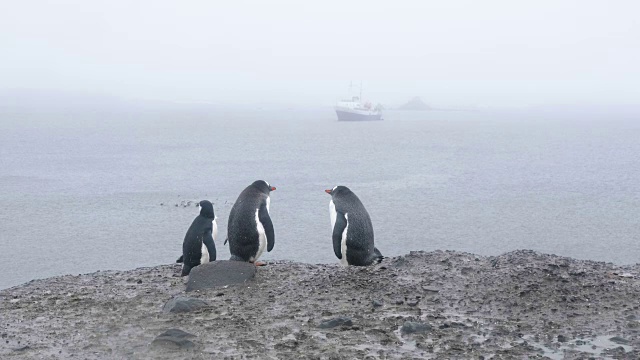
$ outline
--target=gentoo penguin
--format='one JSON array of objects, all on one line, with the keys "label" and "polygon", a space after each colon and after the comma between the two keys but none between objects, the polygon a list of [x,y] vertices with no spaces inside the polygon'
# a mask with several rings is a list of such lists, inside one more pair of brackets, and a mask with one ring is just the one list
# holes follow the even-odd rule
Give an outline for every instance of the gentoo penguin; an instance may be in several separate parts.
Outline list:
[{"label": "gentoo penguin", "polygon": [[257,261],[265,249],[269,252],[273,249],[275,240],[274,233],[274,228],[269,214],[270,198],[270,192],[277,189],[265,181],[259,180],[254,182],[243,190],[234,204],[229,215],[228,224],[228,235],[225,245],[228,240],[231,256],[231,260],[250,262],[258,266],[265,264]]},{"label": "gentoo penguin", "polygon": [[194,219],[185,236],[183,244],[183,256],[176,262],[183,262],[182,272],[182,276],[189,275],[192,268],[199,265],[207,262],[216,260],[216,250],[214,241],[218,233],[216,218],[214,212],[213,206],[209,200],[204,200],[199,202],[200,210],[200,214]]},{"label": "gentoo penguin", "polygon": [[330,213],[332,229],[332,236],[334,252],[343,265],[365,266],[380,262],[383,258],[379,250],[374,247],[374,234],[372,225],[369,214],[358,197],[348,188],[344,186],[336,186],[332,190],[324,190],[333,197],[330,203]]}]

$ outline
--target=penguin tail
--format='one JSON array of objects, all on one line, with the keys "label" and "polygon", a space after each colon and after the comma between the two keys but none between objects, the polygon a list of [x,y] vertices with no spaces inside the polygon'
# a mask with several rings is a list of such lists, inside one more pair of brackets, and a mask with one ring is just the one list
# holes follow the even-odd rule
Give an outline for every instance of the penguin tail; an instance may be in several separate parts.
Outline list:
[{"label": "penguin tail", "polygon": [[226,245],[228,241],[228,237],[227,237],[224,242],[224,245]]},{"label": "penguin tail", "polygon": [[176,261],[176,263],[183,263],[184,259],[184,255],[181,255]]},{"label": "penguin tail", "polygon": [[374,263],[380,263],[384,258],[384,257],[378,249],[374,247]]}]

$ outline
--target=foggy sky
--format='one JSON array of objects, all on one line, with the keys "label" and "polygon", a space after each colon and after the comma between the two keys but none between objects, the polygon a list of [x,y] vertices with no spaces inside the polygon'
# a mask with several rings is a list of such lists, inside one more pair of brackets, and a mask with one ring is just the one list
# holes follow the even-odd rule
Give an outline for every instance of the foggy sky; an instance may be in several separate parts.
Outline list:
[{"label": "foggy sky", "polygon": [[531,1],[496,0],[380,1],[275,1],[113,1],[4,1],[0,7],[0,91],[21,88],[101,93],[136,99],[223,103],[265,103],[330,105],[347,93],[349,81],[364,82],[365,98],[393,106],[418,95],[434,106],[523,106],[549,104],[640,104],[640,1],[592,1],[543,0]]}]

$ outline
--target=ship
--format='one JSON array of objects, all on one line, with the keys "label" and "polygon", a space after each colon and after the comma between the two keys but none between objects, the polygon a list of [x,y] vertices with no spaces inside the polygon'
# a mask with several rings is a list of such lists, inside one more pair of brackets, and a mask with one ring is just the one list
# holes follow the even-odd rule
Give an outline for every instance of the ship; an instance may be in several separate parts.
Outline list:
[{"label": "ship", "polygon": [[382,120],[382,106],[378,105],[374,108],[370,102],[361,103],[362,85],[360,91],[360,96],[354,96],[350,99],[338,101],[335,107],[335,110],[339,121],[375,121]]}]

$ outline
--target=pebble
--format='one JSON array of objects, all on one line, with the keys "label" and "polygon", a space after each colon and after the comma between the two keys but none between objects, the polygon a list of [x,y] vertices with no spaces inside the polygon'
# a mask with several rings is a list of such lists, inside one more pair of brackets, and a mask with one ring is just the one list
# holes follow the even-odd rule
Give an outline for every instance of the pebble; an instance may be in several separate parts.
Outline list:
[{"label": "pebble", "polygon": [[164,305],[163,310],[166,313],[182,313],[194,311],[206,307],[210,305],[206,302],[199,299],[179,296],[170,300]]},{"label": "pebble", "polygon": [[402,326],[401,328],[401,332],[405,334],[420,333],[425,333],[431,330],[432,330],[432,326],[428,324],[421,322],[406,321]]},{"label": "pebble", "polygon": [[332,319],[321,322],[318,326],[318,328],[324,329],[333,328],[339,326],[352,326],[353,324],[351,318],[345,317],[338,317]]},{"label": "pebble", "polygon": [[609,339],[611,341],[617,344],[619,344],[624,345],[629,344],[630,341],[621,337],[617,336]]},{"label": "pebble", "polygon": [[195,347],[195,344],[191,341],[186,339],[196,337],[195,335],[185,332],[179,329],[169,329],[161,334],[153,340],[152,345],[157,346],[169,346],[167,347],[186,349]]}]

